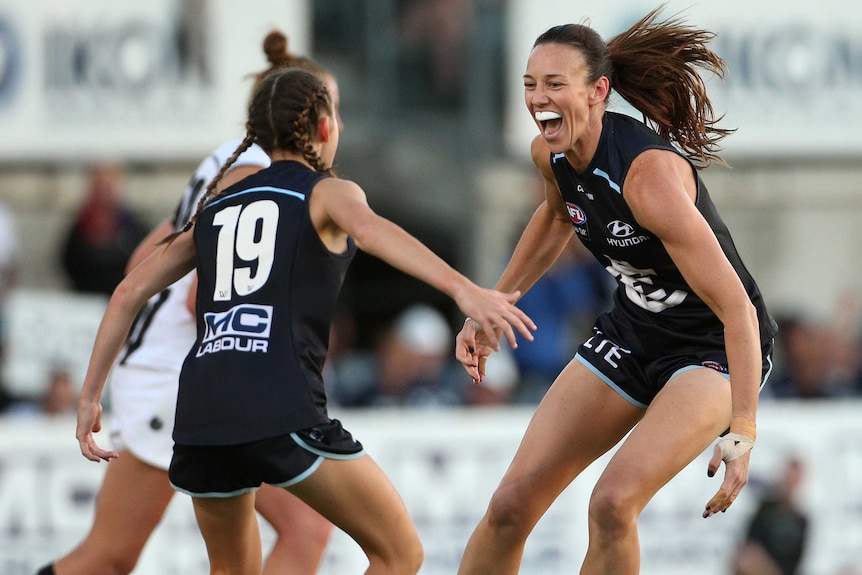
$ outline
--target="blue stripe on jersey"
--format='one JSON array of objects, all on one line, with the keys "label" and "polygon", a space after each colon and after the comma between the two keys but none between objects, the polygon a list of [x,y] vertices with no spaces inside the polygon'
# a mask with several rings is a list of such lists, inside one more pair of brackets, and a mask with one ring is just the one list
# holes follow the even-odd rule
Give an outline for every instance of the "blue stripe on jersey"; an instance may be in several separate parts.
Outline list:
[{"label": "blue stripe on jersey", "polygon": [[268,186],[260,186],[258,187],[250,188],[231,195],[213,200],[207,207],[214,205],[224,200],[246,194],[258,192],[271,192],[284,194],[293,196],[303,201],[306,199],[306,194],[290,190]]},{"label": "blue stripe on jersey", "polygon": [[592,173],[605,179],[606,179],[609,185],[612,189],[618,193],[622,193],[621,192],[620,186],[611,180],[609,174],[598,168],[596,168]]}]

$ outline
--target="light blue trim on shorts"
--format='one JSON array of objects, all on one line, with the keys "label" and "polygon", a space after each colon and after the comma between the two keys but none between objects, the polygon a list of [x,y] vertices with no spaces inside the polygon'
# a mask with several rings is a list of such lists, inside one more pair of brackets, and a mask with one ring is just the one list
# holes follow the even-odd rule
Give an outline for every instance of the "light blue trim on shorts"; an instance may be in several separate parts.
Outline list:
[{"label": "light blue trim on shorts", "polygon": [[229,498],[234,497],[248,493],[257,491],[259,487],[252,487],[240,489],[232,492],[216,492],[198,493],[186,490],[177,486],[171,482],[170,485],[177,491],[186,495],[199,498]]},{"label": "light blue trim on shorts", "polygon": [[680,368],[671,374],[667,381],[671,381],[675,377],[684,373],[692,370],[701,368],[705,369],[709,369],[714,372],[717,373],[726,379],[730,381],[730,377],[729,373],[724,373],[719,371],[700,364],[692,365]]},{"label": "light blue trim on shorts", "polygon": [[304,480],[316,471],[320,466],[324,460],[324,456],[319,456],[317,459],[306,471],[287,481],[282,483],[272,484],[274,486],[284,488],[294,485]]},{"label": "light blue trim on shorts", "polygon": [[600,379],[620,395],[624,399],[635,406],[642,409],[646,409],[648,406],[632,397],[624,391],[608,377],[591,364],[588,360],[578,353],[574,357]]},{"label": "light blue trim on shorts", "polygon": [[366,454],[364,448],[357,453],[347,454],[337,454],[321,450],[313,447],[302,440],[300,436],[297,433],[293,432],[289,434],[293,440],[302,448],[314,454],[327,459],[344,460],[350,460],[358,458]]},{"label": "light blue trim on shorts", "polygon": [[[772,361],[771,354],[768,354],[765,358],[769,366],[761,381],[760,388],[762,390],[772,372],[774,366]],[[684,367],[679,369],[672,374],[668,380],[669,381],[678,375],[691,370],[701,368],[712,369],[699,364]],[[730,377],[730,373],[724,373],[714,370],[729,381]]]}]

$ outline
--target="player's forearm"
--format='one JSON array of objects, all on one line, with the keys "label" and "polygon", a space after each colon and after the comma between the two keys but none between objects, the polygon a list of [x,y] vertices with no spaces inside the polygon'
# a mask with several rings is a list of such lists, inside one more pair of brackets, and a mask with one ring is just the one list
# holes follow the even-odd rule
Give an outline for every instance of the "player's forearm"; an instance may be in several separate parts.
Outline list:
[{"label": "player's forearm", "polygon": [[725,324],[725,337],[731,383],[732,403],[733,431],[756,437],[756,418],[762,373],[762,356],[756,312],[753,306],[744,306],[733,319]]}]

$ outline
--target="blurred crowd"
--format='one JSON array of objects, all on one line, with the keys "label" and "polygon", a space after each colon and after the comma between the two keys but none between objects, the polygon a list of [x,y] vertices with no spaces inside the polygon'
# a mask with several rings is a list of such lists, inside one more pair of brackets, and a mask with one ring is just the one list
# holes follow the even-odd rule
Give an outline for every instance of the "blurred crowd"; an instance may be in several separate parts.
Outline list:
[{"label": "blurred crowd", "polygon": [[[417,292],[415,299],[400,293],[391,300],[401,307],[387,314],[371,329],[360,335],[355,315],[348,305],[342,305],[333,324],[327,386],[332,404],[352,408],[477,406],[536,403],[590,332],[595,315],[610,306],[612,285],[609,274],[574,240],[555,265],[518,303],[540,326],[534,341],[491,355],[485,382],[475,385],[453,358],[454,338],[462,317],[452,317],[451,310]],[[835,317],[827,321],[806,317],[802,311],[776,311],[779,328],[774,357],[775,367],[762,393],[763,401],[790,399],[820,399],[862,396],[862,344],[859,302],[850,296],[836,303]],[[66,273],[68,291],[109,295],[122,277],[127,259],[148,230],[144,220],[123,202],[123,168],[113,165],[93,166],[81,204],[56,250],[58,264]],[[76,384],[61,365],[47,369],[42,397],[15,397],[0,378],[0,413],[66,413],[75,411]],[[15,287],[19,258],[14,212],[0,202],[0,305]],[[0,345],[4,345],[9,334],[0,311]]]}]

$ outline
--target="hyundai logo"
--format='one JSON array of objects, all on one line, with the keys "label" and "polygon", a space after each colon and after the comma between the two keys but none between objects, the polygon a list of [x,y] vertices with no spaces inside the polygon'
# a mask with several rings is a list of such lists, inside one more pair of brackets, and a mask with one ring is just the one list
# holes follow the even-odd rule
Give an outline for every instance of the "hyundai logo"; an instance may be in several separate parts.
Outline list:
[{"label": "hyundai logo", "polygon": [[625,238],[634,234],[635,230],[633,226],[620,220],[614,220],[607,225],[608,231],[614,236],[620,238]]}]

